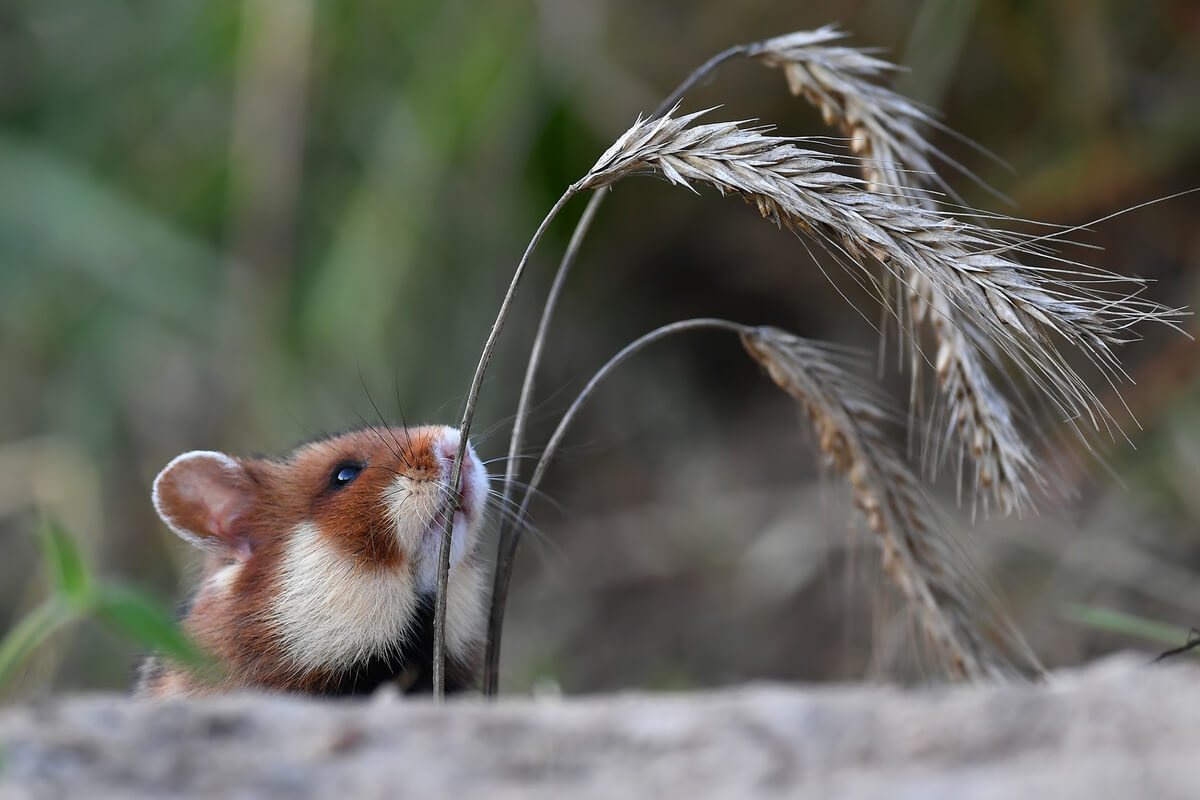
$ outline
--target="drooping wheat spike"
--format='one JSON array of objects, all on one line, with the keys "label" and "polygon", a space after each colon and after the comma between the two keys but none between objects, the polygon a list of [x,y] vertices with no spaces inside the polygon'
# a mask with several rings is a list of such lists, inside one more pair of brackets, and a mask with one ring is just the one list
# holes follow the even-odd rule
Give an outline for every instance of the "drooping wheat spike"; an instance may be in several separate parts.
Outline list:
[{"label": "drooping wheat spike", "polygon": [[[763,41],[747,47],[747,55],[767,66],[782,69],[793,94],[804,97],[821,111],[827,125],[839,127],[849,139],[852,151],[871,160],[868,166],[871,188],[918,188],[922,183],[936,181],[935,159],[945,158],[921,133],[921,128],[937,124],[936,120],[912,101],[874,82],[896,70],[895,65],[874,56],[867,50],[825,44],[845,37],[846,33],[831,25],[812,31],[797,32]],[[912,178],[905,175],[903,169],[916,172]]]},{"label": "drooping wheat spike", "polygon": [[[852,151],[862,157],[867,189],[888,192],[931,210],[935,206],[927,187],[950,190],[935,170],[935,162],[949,160],[921,134],[922,129],[937,126],[937,122],[917,105],[876,82],[897,68],[861,49],[827,44],[847,35],[833,25],[813,31],[792,33],[750,46],[746,55],[770,67],[783,69],[792,94],[802,96],[822,111],[826,124],[837,127],[848,137]],[[1001,513],[1019,512],[1032,505],[1031,487],[1046,488],[1046,480],[1035,467],[1031,451],[1017,427],[1009,403],[989,377],[985,358],[961,329],[967,324],[948,297],[919,273],[908,275],[903,290],[912,331],[908,335],[914,383],[921,379],[916,327],[928,322],[937,342],[935,373],[948,409],[949,432],[974,465],[975,498],[982,497],[986,512],[989,496]],[[902,320],[905,309],[899,308],[897,316]]]},{"label": "drooping wheat spike", "polygon": [[848,478],[857,504],[882,547],[884,568],[916,613],[926,636],[941,657],[951,677],[963,680],[1002,679],[1024,674],[1005,653],[1018,660],[1024,671],[1041,672],[1036,659],[1015,629],[971,577],[970,570],[936,518],[910,469],[891,447],[884,432],[890,418],[876,390],[842,365],[845,355],[825,345],[802,339],[775,328],[747,328],[740,336],[747,352],[764,367],[774,381],[801,404],[815,428],[820,449],[830,467]]},{"label": "drooping wheat spike", "polygon": [[[888,299],[867,263],[878,260],[893,279],[913,288],[917,275],[947,300],[957,330],[976,351],[1010,358],[1063,419],[1115,435],[1120,426],[1059,349],[1060,341],[1079,350],[1112,386],[1125,376],[1112,348],[1134,338],[1131,326],[1152,320],[1172,324],[1179,312],[1140,298],[1143,282],[1079,264],[1025,265],[1015,258],[1039,254],[1036,240],[990,230],[880,192],[866,191],[864,179],[839,173],[838,168],[862,166],[857,159],[836,157],[800,147],[804,140],[776,136],[738,123],[693,124],[701,113],[637,122],[609,148],[576,187],[587,190],[607,186],[634,172],[657,172],[679,186],[703,183],[748,200],[769,220],[812,237],[844,263],[852,276],[872,286],[885,303]],[[1108,290],[1107,285],[1132,284],[1131,292]]]}]

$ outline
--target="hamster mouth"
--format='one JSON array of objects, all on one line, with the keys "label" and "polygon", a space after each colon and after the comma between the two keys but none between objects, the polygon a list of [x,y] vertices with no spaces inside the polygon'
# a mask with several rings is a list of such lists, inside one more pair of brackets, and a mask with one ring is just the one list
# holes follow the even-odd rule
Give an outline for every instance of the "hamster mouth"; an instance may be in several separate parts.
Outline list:
[{"label": "hamster mouth", "polygon": [[425,591],[436,591],[438,567],[445,529],[449,528],[449,552],[451,565],[461,564],[475,548],[473,527],[479,520],[483,507],[481,500],[487,491],[487,479],[473,451],[469,447],[464,455],[456,492],[450,490],[450,475],[458,441],[445,441],[441,454],[441,483],[438,499],[438,505],[420,537],[416,555],[418,585]]},{"label": "hamster mouth", "polygon": [[460,476],[460,489],[458,493],[458,501],[451,506],[452,499],[445,499],[425,530],[425,541],[437,546],[446,527],[448,512],[452,514],[452,525],[450,533],[452,541],[456,533],[464,532],[468,521],[470,505],[470,494],[471,486],[467,479],[467,473],[465,469]]},{"label": "hamster mouth", "polygon": [[[474,466],[473,455],[469,450],[465,455],[460,472],[458,482],[457,502],[452,507],[455,518],[454,523],[458,523],[460,513],[464,519],[469,516],[473,505],[475,488],[471,477]],[[435,526],[444,524],[446,508],[454,498],[448,498],[443,504],[435,518]]]},{"label": "hamster mouth", "polygon": [[[416,556],[416,575],[418,586],[422,591],[432,592],[436,590],[438,579],[438,568],[443,540],[443,532],[446,526],[448,509],[443,508],[438,511],[422,533]],[[452,566],[460,563],[469,549],[468,538],[469,534],[468,519],[460,504],[452,510],[449,553]]]},{"label": "hamster mouth", "polygon": [[449,487],[449,480],[458,441],[447,441],[443,443],[442,460],[442,489],[438,508],[427,526],[422,539],[423,546],[428,552],[435,553],[440,550],[442,535],[449,521],[452,560],[458,561],[469,547],[470,528],[480,512],[479,493],[486,490],[486,481],[481,488],[478,475],[480,468],[473,450],[468,447],[465,452],[458,479],[457,493],[452,493]]},{"label": "hamster mouth", "polygon": [[[446,525],[446,511],[443,509],[437,512],[432,520],[427,527],[426,534],[435,538],[440,536]],[[458,529],[460,525],[466,523],[466,511],[460,502],[453,510],[453,526],[451,532],[451,536]]]},{"label": "hamster mouth", "polygon": [[[437,585],[438,566],[443,542],[443,532],[446,527],[448,509],[444,508],[439,510],[422,534],[417,557],[418,570],[417,575],[418,583],[425,591],[434,591]],[[461,503],[452,510],[451,526],[449,533],[449,553],[451,566],[460,563],[468,549],[468,522],[466,513],[461,509]]]}]

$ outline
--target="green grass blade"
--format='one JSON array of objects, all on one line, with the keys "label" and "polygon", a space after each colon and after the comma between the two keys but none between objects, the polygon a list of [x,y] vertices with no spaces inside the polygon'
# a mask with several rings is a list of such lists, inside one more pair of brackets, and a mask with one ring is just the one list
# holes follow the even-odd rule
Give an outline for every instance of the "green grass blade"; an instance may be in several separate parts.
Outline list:
[{"label": "green grass blade", "polygon": [[109,585],[97,590],[95,600],[96,611],[100,618],[142,645],[203,675],[211,675],[215,667],[212,658],[199,647],[161,606],[144,594],[129,587]]},{"label": "green grass blade", "polygon": [[66,604],[58,597],[51,597],[19,621],[0,641],[0,687],[4,687],[11,679],[17,668],[40,646],[56,632],[76,619],[77,611]]},{"label": "green grass blade", "polygon": [[51,579],[55,593],[62,595],[74,608],[81,609],[89,604],[92,592],[92,583],[81,553],[73,538],[57,523],[48,522],[43,525],[40,537],[44,560],[51,574]]},{"label": "green grass blade", "polygon": [[1109,609],[1077,604],[1068,603],[1061,606],[1060,614],[1063,618],[1073,622],[1109,632],[1134,636],[1172,647],[1181,646],[1188,642],[1190,634],[1188,630],[1177,626]]}]

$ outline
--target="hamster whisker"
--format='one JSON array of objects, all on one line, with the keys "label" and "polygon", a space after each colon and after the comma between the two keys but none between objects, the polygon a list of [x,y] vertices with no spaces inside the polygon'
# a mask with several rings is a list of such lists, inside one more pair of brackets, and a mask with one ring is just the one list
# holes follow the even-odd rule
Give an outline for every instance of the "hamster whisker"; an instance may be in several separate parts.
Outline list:
[{"label": "hamster whisker", "polygon": [[481,464],[486,467],[495,464],[506,464],[511,461],[524,460],[532,460],[538,458],[540,453],[534,451],[524,454],[520,454],[512,456],[499,456],[482,461]]},{"label": "hamster whisker", "polygon": [[395,384],[395,395],[397,410],[404,433],[406,448],[406,452],[412,452],[412,444],[408,424],[406,420],[400,395],[398,375]]},{"label": "hamster whisker", "polygon": [[484,511],[485,515],[491,517],[493,515],[506,520],[517,526],[528,527],[532,525],[528,516],[521,517],[516,508],[507,508],[499,504],[489,504]]},{"label": "hamster whisker", "polygon": [[380,441],[384,446],[396,459],[404,462],[406,466],[411,466],[406,454],[397,450],[399,443],[395,442],[389,443],[388,439],[383,435],[377,427],[370,423],[360,414],[356,415],[365,428],[373,433]]},{"label": "hamster whisker", "polygon": [[527,482],[516,479],[507,482],[497,477],[493,477],[492,482],[502,486],[506,485],[512,488],[523,489],[526,495],[520,501],[512,497],[504,498],[501,489],[489,489],[489,494],[507,500],[507,505],[519,509],[527,500],[538,499],[549,504],[557,513],[565,515],[566,511],[563,505],[553,498],[550,494]]},{"label": "hamster whisker", "polygon": [[523,541],[529,541],[533,553],[548,569],[557,575],[568,570],[570,561],[561,545],[543,529],[533,523],[529,518],[517,519],[515,511],[503,509],[491,504],[484,512],[484,517],[489,525],[494,526],[500,517],[509,519],[511,526],[522,531]]},{"label": "hamster whisker", "polygon": [[401,454],[405,452],[405,450],[396,437],[393,428],[387,423],[374,399],[366,385],[365,381],[360,373],[360,382],[367,397],[378,418],[380,423],[388,433],[388,434],[396,448],[391,451],[399,460],[404,461],[407,466],[411,466],[406,456]]}]

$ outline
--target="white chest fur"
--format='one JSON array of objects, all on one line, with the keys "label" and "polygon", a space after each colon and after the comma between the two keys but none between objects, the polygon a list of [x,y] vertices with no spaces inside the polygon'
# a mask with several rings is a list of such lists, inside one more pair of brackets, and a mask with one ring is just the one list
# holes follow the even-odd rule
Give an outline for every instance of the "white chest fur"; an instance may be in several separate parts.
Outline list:
[{"label": "white chest fur", "polygon": [[[299,667],[330,669],[344,668],[402,645],[414,624],[419,586],[411,562],[392,569],[357,562],[337,550],[314,524],[304,524],[293,530],[281,571],[277,595],[270,613],[287,658]],[[450,654],[463,653],[477,646],[482,637],[484,612],[482,575],[470,558],[452,567],[447,606],[447,647]]]}]

